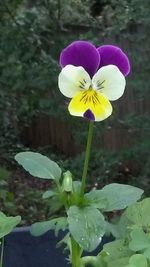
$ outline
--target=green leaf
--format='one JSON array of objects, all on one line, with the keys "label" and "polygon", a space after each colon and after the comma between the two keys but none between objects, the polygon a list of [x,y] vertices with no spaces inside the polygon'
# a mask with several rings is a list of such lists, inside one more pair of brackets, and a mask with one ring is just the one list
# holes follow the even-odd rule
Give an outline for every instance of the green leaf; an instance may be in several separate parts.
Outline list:
[{"label": "green leaf", "polygon": [[139,188],[128,185],[114,183],[104,186],[102,190],[108,202],[108,204],[105,210],[106,211],[120,210],[125,208],[130,205],[134,203],[141,198],[142,193],[143,195],[143,190],[139,189]]},{"label": "green leaf", "polygon": [[48,231],[51,230],[55,230],[55,234],[57,235],[59,231],[59,230],[63,230],[64,231],[67,227],[68,223],[66,217],[59,217],[61,218],[57,218],[47,221],[34,223],[31,227],[31,230],[30,231],[33,236],[38,236],[42,235]]},{"label": "green leaf", "polygon": [[146,258],[142,255],[141,254],[137,254],[132,256],[131,257],[129,260],[129,264],[124,267],[148,267]]},{"label": "green leaf", "polygon": [[56,195],[56,192],[52,190],[47,190],[47,191],[43,193],[42,198],[45,199],[50,198]]},{"label": "green leaf", "polygon": [[111,261],[107,263],[107,267],[125,267],[129,260],[129,257],[126,257],[118,259],[117,258],[112,261]]},{"label": "green leaf", "polygon": [[113,221],[113,223],[106,222],[106,232],[110,234],[111,233],[116,239],[120,239],[125,237],[129,232],[130,230],[128,226],[130,225],[130,221],[128,219],[124,214],[124,212],[121,217],[120,217],[118,221]]},{"label": "green leaf", "polygon": [[112,262],[112,261],[120,258],[124,258],[129,257],[133,254],[131,250],[130,250],[128,246],[125,242],[124,239],[120,239],[122,240],[116,240],[112,242],[108,243],[104,245],[103,250],[104,251],[108,254],[107,261],[108,262]]},{"label": "green leaf", "polygon": [[56,247],[59,248],[62,246],[64,247],[65,244],[64,252],[65,251],[69,249],[71,249],[71,241],[70,234],[68,233],[57,243]]},{"label": "green leaf", "polygon": [[92,191],[86,194],[85,195],[85,199],[87,204],[99,209],[105,209],[108,205],[108,201],[105,195],[102,191],[103,190],[92,190]]},{"label": "green leaf", "polygon": [[145,227],[147,228],[150,224],[150,198],[147,198],[143,200],[137,203],[136,203],[126,209],[128,210],[125,211],[125,215],[132,223],[133,224],[140,227]]},{"label": "green leaf", "polygon": [[39,178],[48,179],[60,179],[61,175],[61,170],[59,166],[56,163],[45,156],[41,155],[40,153],[30,152],[20,152],[15,156],[15,160],[21,165],[22,165],[25,170],[27,171],[32,175]]},{"label": "green leaf", "polygon": [[139,229],[134,229],[131,233],[131,240],[129,245],[130,249],[136,252],[138,251],[142,254],[148,259],[150,259],[150,238],[149,234],[144,232],[143,230]]},{"label": "green leaf", "polygon": [[137,252],[135,253],[139,252],[144,255],[145,258],[150,259],[150,238],[149,233],[145,233],[142,229],[133,229],[130,235],[131,235],[131,240],[129,244],[129,248],[133,251]]},{"label": "green leaf", "polygon": [[20,223],[21,219],[21,217],[20,216],[12,217],[8,217],[2,212],[0,212],[0,238],[4,237],[6,235],[12,231],[16,226],[16,225]]},{"label": "green leaf", "polygon": [[54,228],[55,232],[56,237],[57,236],[60,230],[65,231],[68,227],[68,222],[66,217],[60,217],[62,218],[58,218],[56,223],[55,226],[55,230]]},{"label": "green leaf", "polygon": [[105,223],[103,215],[96,208],[92,207],[86,207],[80,208],[76,206],[73,206],[69,208],[68,213],[68,217],[69,229],[73,237],[78,243],[81,247],[83,249],[87,251],[92,251],[98,246],[101,241],[101,237],[104,235],[105,231]]},{"label": "green leaf", "polygon": [[143,250],[147,248],[150,248],[150,238],[146,233],[145,234],[143,230],[139,229],[134,229],[131,233],[131,239],[132,239],[129,245],[130,249],[136,252],[137,251]]},{"label": "green leaf", "polygon": [[[132,254],[133,254],[124,240],[124,239],[120,240],[116,240],[112,242],[105,244],[102,251],[98,256],[98,257],[105,253],[105,258],[104,258],[106,266],[105,264],[104,266],[106,267],[124,267],[129,263],[129,259]],[[98,265],[97,267],[99,267]]]},{"label": "green leaf", "polygon": [[150,246],[145,250],[144,250],[143,254],[145,257],[146,258],[150,260]]}]

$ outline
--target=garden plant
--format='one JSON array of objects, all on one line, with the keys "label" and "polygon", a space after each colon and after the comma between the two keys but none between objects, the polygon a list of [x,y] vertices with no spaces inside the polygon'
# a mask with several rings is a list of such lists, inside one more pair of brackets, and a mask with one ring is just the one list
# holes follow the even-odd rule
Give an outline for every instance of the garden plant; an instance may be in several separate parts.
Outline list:
[{"label": "garden plant", "polygon": [[[18,153],[15,157],[16,161],[27,171],[32,175],[41,179],[52,179],[54,183],[54,187],[43,194],[43,198],[49,198],[52,206],[56,201],[62,209],[62,213],[61,217],[57,214],[46,221],[34,223],[31,227],[31,235],[38,236],[43,234],[50,230],[54,230],[56,235],[60,230],[64,232],[64,238],[60,241],[58,245],[64,244],[68,251],[66,265],[66,267],[68,262],[72,267],[83,267],[87,266],[102,267],[150,267],[150,197],[139,201],[143,193],[142,189],[128,185],[113,183],[109,184],[98,190],[93,188],[89,193],[86,188],[87,182],[87,175],[94,127],[95,123],[100,123],[112,114],[112,105],[109,101],[114,101],[118,99],[123,95],[126,83],[125,78],[130,73],[130,63],[128,57],[119,47],[110,45],[104,45],[97,48],[91,43],[86,41],[75,41],[69,45],[61,52],[60,59],[60,65],[62,69],[58,79],[58,85],[61,92],[66,97],[71,99],[68,105],[69,113],[74,116],[82,117],[89,124],[89,128],[87,136],[87,143],[82,177],[74,177],[72,173],[68,170],[63,172],[57,163],[43,155],[30,151]],[[102,250],[95,256],[91,256],[91,252],[95,250],[101,242],[104,235],[110,235],[114,237],[114,241],[104,245]],[[111,216],[115,210],[116,217]],[[84,252],[89,253],[89,256],[85,256]]]},{"label": "garden plant", "polygon": [[0,237],[1,243],[0,241],[1,250],[0,263],[0,267],[3,267],[3,260],[5,244],[5,236],[9,234],[20,222],[21,221],[21,217],[19,215],[17,216],[11,217],[13,216],[7,216],[2,212],[0,210]]}]

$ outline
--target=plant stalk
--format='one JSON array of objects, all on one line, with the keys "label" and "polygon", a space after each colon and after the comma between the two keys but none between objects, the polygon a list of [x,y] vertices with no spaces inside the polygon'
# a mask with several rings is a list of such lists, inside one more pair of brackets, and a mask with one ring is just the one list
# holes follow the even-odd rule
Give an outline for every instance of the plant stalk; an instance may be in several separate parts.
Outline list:
[{"label": "plant stalk", "polygon": [[78,243],[75,241],[73,237],[71,237],[71,259],[72,267],[78,267],[80,266],[81,256],[82,252],[80,247]]},{"label": "plant stalk", "polygon": [[88,168],[90,156],[91,148],[93,134],[93,130],[94,122],[92,121],[90,121],[89,125],[89,129],[88,133],[87,142],[85,156],[83,171],[82,178],[81,193],[80,192],[81,198],[83,198],[86,184],[86,180]]},{"label": "plant stalk", "polygon": [[0,263],[0,267],[4,266],[3,265],[3,261],[4,249],[4,238],[3,236],[1,243],[1,252]]}]

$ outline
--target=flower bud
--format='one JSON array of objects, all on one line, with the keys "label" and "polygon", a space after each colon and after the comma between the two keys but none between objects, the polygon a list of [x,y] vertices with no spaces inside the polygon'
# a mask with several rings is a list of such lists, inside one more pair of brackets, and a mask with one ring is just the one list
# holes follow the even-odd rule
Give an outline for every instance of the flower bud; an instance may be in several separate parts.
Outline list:
[{"label": "flower bud", "polygon": [[72,175],[70,171],[68,171],[63,174],[64,178],[63,180],[62,187],[63,191],[70,193],[68,192],[72,192],[73,188],[72,181]]}]

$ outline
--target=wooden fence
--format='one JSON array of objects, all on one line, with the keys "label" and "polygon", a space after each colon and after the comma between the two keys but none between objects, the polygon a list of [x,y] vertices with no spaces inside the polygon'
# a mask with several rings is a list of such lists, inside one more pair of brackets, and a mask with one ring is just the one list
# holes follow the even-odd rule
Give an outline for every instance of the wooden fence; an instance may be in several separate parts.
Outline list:
[{"label": "wooden fence", "polygon": [[[54,117],[42,114],[39,114],[37,118],[32,122],[30,126],[24,128],[23,134],[23,138],[27,146],[35,148],[41,146],[41,147],[48,146],[52,146],[55,152],[63,153],[68,156],[73,156],[80,152],[80,148],[75,144],[75,140],[73,140],[72,130],[70,126],[67,121],[62,121],[58,118],[54,118]],[[135,141],[135,137],[137,133],[137,128],[136,131],[128,129],[121,123],[117,123],[116,125],[107,128],[104,133],[101,139],[101,145],[108,150],[119,151],[123,148],[132,146]],[[148,99],[141,101],[135,100],[133,92],[129,88],[123,98],[119,101],[115,103],[114,108],[114,112],[118,111],[117,112],[121,121],[125,114],[136,112],[136,114],[142,115],[149,110],[149,103]],[[138,131],[142,131],[142,124],[140,130]]]}]

